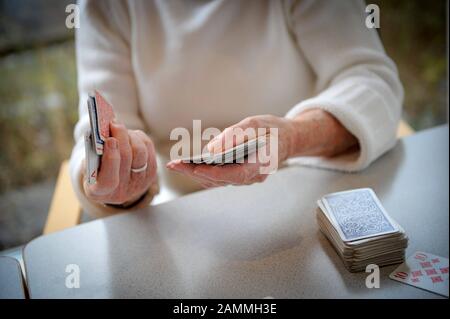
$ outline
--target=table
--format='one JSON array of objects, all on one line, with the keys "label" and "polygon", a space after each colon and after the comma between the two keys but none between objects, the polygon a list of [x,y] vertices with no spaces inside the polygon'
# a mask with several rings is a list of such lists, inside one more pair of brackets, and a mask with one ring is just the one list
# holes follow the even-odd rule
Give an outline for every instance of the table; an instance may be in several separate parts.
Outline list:
[{"label": "table", "polygon": [[10,257],[4,256],[0,256],[0,299],[25,299],[26,297],[25,288],[21,268],[19,262],[15,259]]},{"label": "table", "polygon": [[[355,175],[304,167],[287,167],[270,176],[264,183],[247,186],[220,188],[198,192],[161,205],[151,206],[136,213],[122,214],[91,222],[60,232],[37,238],[25,246],[24,255],[29,290],[31,298],[327,298],[441,298],[434,294],[390,280],[387,275],[397,266],[381,267],[381,288],[368,289],[365,285],[366,273],[349,273],[328,241],[319,230],[316,220],[316,200],[326,193],[361,187],[372,187],[391,216],[403,226],[410,238],[407,256],[418,250],[448,257],[449,237],[449,127],[443,126],[419,133],[399,141],[395,148],[374,163],[366,170]],[[80,288],[69,289],[65,285],[67,264],[76,264],[80,271]]]}]

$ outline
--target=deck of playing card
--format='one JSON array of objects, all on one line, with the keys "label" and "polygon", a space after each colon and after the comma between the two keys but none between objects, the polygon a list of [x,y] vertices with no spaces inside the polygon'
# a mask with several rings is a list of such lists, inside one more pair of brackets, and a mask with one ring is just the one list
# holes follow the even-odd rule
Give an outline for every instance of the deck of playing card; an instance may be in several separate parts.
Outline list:
[{"label": "deck of playing card", "polygon": [[106,100],[98,91],[94,91],[93,93],[89,93],[88,100],[88,110],[90,119],[91,129],[93,135],[95,150],[98,155],[102,155],[103,151],[104,139],[110,136],[109,124],[115,117],[114,112],[112,106]]},{"label": "deck of playing card", "polygon": [[449,297],[449,259],[428,253],[417,251],[402,264],[391,273],[389,277],[394,280],[419,288],[433,292],[444,296]]},{"label": "deck of playing card", "polygon": [[98,91],[89,94],[87,103],[90,122],[90,130],[85,134],[86,168],[86,176],[89,184],[96,184],[97,173],[100,163],[101,156],[103,153],[104,140],[110,136],[109,124],[115,117],[112,106],[106,100]]},{"label": "deck of playing card", "polygon": [[85,175],[87,180],[89,184],[95,184],[97,179],[97,174],[100,162],[100,156],[95,151],[94,146],[94,142],[93,137],[91,131],[85,132],[85,161],[86,171]]},{"label": "deck of playing card", "polygon": [[215,154],[208,153],[184,159],[181,161],[188,163],[202,164],[215,165],[221,165],[231,163],[238,163],[243,162],[243,160],[251,154],[255,152],[266,144],[266,140],[267,136],[266,135],[247,141],[221,153]]},{"label": "deck of playing card", "polygon": [[330,241],[342,259],[347,269],[352,272],[364,271],[368,264],[375,264],[381,266],[404,262],[404,252],[408,243],[408,239],[403,229],[389,216],[372,190],[368,188],[347,191],[334,193],[326,195],[319,200],[317,218],[320,229]]}]

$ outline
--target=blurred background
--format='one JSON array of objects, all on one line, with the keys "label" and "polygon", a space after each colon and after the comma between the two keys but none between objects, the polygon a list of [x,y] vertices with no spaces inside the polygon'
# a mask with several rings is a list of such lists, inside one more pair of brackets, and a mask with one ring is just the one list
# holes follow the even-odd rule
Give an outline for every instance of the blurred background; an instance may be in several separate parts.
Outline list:
[{"label": "blurred background", "polygon": [[[65,27],[65,6],[76,1],[56,0],[0,0],[0,223],[0,250],[24,244],[41,234],[45,223],[60,164],[64,160],[69,158],[73,143],[73,128],[77,120],[77,93],[74,45],[74,32]],[[447,53],[447,0],[426,1],[416,0],[371,0],[366,2],[380,5],[381,19],[379,32],[387,52],[397,64],[405,90],[405,99],[403,117],[416,131],[447,123],[448,100]]]}]

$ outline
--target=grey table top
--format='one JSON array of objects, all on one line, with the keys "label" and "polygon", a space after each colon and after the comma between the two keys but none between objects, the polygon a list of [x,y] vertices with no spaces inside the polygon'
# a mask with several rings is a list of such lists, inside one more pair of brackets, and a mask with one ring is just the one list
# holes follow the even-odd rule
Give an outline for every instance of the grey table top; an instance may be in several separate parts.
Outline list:
[{"label": "grey table top", "polygon": [[[418,250],[448,257],[449,239],[449,154],[448,125],[419,133],[399,141],[398,145],[363,172],[356,174],[349,174],[303,167],[287,167],[272,175],[264,183],[248,186],[219,188],[196,193],[134,213],[119,215],[87,223],[74,228],[35,239],[25,247],[24,257],[31,298],[172,298],[327,298],[441,298],[434,294],[390,280],[388,276],[397,266],[381,267],[381,288],[368,290],[365,285],[366,273],[351,273],[347,271],[331,245],[319,230],[316,220],[316,199],[327,193],[354,188],[369,187],[374,189],[389,214],[403,226],[410,238],[407,256]],[[67,264],[78,264],[80,272],[80,288],[67,289],[65,285]]]},{"label": "grey table top", "polygon": [[11,257],[4,256],[0,256],[0,299],[25,299],[26,297],[21,267],[18,261]]}]

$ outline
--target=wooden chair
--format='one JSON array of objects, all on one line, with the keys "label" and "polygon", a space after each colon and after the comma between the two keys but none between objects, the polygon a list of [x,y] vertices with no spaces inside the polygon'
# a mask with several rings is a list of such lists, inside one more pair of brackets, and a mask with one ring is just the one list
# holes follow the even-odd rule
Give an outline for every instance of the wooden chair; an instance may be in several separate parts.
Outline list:
[{"label": "wooden chair", "polygon": [[401,120],[398,127],[397,132],[397,137],[400,138],[402,138],[411,135],[415,132],[413,128],[406,122],[403,120]]},{"label": "wooden chair", "polygon": [[[43,233],[46,234],[65,229],[79,224],[82,212],[80,204],[73,190],[70,178],[68,161],[64,161],[61,165],[49,211],[45,227]],[[397,135],[400,138],[413,134],[414,130],[405,122],[401,121],[398,128]]]},{"label": "wooden chair", "polygon": [[76,225],[80,223],[82,213],[80,204],[72,187],[69,170],[69,163],[66,159],[61,165],[58,176],[46,223],[44,229],[43,233],[46,234],[65,229]]}]

